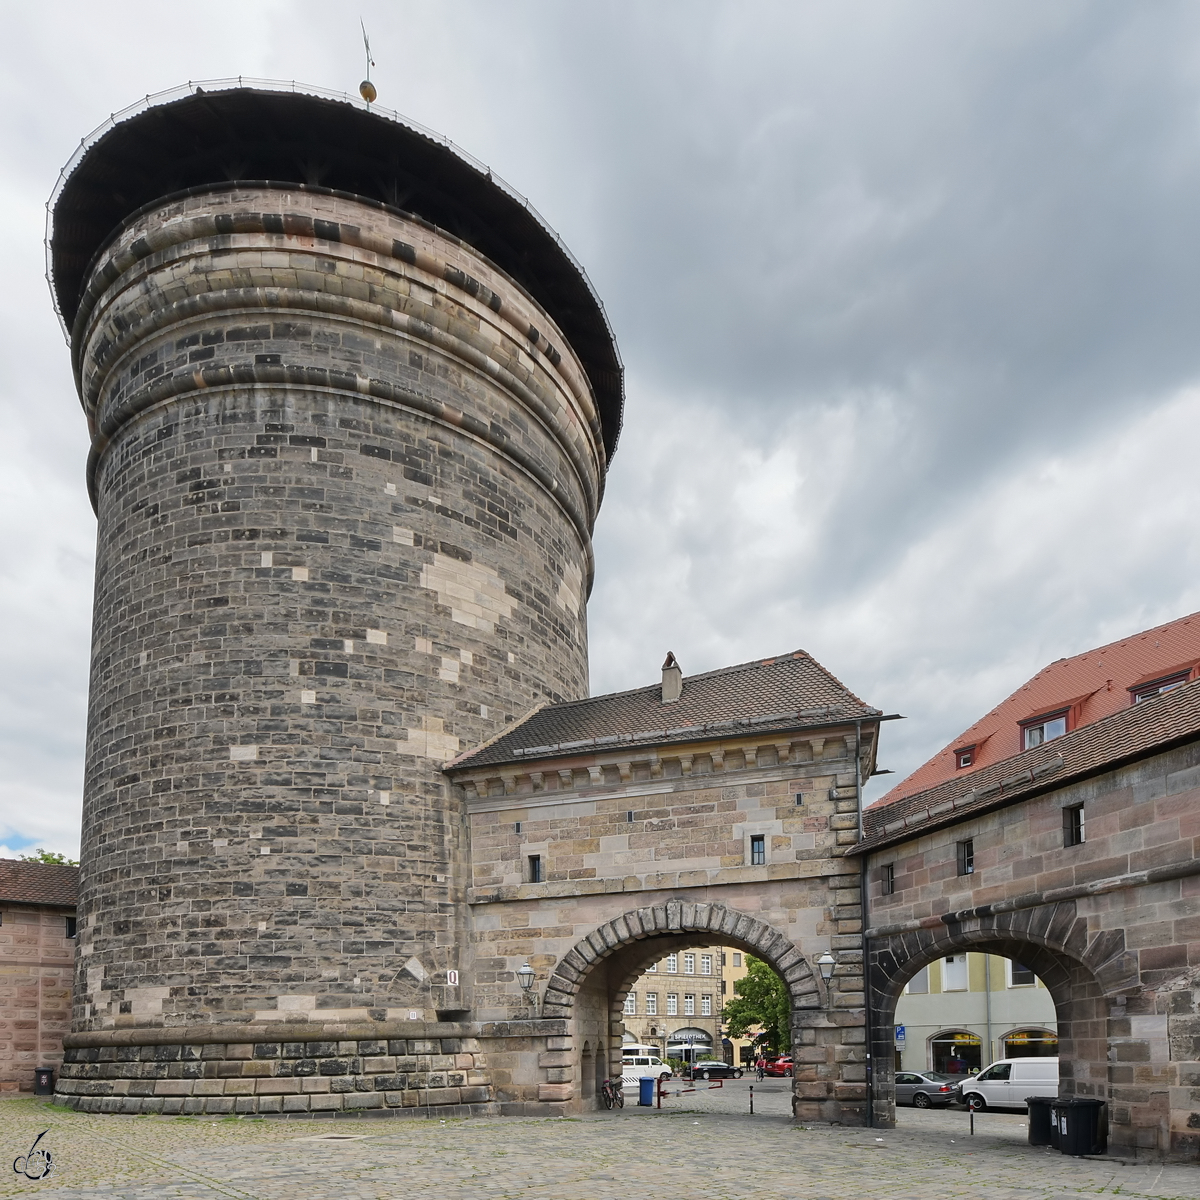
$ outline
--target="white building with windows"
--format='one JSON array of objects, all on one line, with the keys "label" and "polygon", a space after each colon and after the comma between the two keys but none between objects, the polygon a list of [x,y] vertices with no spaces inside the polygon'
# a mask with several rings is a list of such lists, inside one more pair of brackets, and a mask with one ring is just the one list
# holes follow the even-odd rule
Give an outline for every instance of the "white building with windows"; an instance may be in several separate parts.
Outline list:
[{"label": "white building with windows", "polygon": [[958,1075],[976,1071],[999,1058],[1057,1054],[1057,1025],[1054,1005],[1049,992],[1033,972],[1007,958],[979,953],[960,953],[933,962],[910,980],[896,1007],[896,1068],[909,1071],[932,1070]]},{"label": "white building with windows", "polygon": [[743,953],[714,945],[667,955],[652,965],[637,979],[626,998],[624,1010],[625,1041],[659,1047],[662,1057],[689,1060],[714,1057],[725,1059],[721,1030],[721,1015],[725,1001],[732,995],[730,979],[745,974]]}]

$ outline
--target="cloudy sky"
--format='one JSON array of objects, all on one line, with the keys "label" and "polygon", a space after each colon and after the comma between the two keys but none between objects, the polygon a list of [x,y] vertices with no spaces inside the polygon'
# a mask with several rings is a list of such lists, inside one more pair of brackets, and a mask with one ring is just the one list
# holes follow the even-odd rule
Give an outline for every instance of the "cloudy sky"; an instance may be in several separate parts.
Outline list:
[{"label": "cloudy sky", "polygon": [[[887,727],[881,763],[905,774],[1046,662],[1200,608],[1200,476],[1193,466],[1200,428],[1200,5],[1167,3],[755,2],[467,3],[362,0],[382,103],[448,135],[525,193],[571,246],[604,298],[627,365],[627,419],[596,535],[598,575],[590,606],[593,691],[650,683],[668,647],[691,673],[803,646],[870,702],[909,717]],[[248,74],[354,91],[363,72],[357,9],[326,3],[209,0],[196,6],[68,1],[7,6],[0,64],[0,670],[0,856],[35,845],[76,849],[84,732],[94,524],[83,486],[85,430],[43,276],[44,201],[82,135],[137,97],[189,80]]]}]

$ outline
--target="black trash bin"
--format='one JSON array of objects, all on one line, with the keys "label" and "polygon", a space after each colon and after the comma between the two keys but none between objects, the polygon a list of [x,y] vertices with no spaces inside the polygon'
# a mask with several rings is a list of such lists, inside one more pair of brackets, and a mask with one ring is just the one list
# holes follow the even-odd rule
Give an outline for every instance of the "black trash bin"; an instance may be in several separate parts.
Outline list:
[{"label": "black trash bin", "polygon": [[1033,1146],[1049,1146],[1053,1144],[1052,1138],[1053,1126],[1051,1115],[1051,1107],[1055,1102],[1055,1097],[1030,1096],[1026,1098],[1029,1118],[1028,1123],[1028,1143]]},{"label": "black trash bin", "polygon": [[54,1089],[54,1070],[50,1068],[35,1068],[35,1084],[34,1091],[35,1095],[53,1095]]},{"label": "black trash bin", "polygon": [[1066,1126],[1065,1111],[1070,1102],[1056,1099],[1051,1100],[1050,1109],[1051,1126],[1050,1135],[1050,1144],[1053,1149],[1061,1150],[1061,1138]]},{"label": "black trash bin", "polygon": [[1060,1128],[1060,1148],[1063,1154],[1078,1156],[1105,1153],[1106,1139],[1102,1121],[1104,1104],[1101,1100],[1089,1098],[1075,1098],[1069,1101],[1061,1102],[1064,1120]]}]

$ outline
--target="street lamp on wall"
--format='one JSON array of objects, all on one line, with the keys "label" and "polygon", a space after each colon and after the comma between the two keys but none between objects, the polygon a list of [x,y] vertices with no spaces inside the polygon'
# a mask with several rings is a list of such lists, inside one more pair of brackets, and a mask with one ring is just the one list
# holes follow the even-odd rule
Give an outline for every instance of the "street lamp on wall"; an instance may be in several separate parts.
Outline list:
[{"label": "street lamp on wall", "polygon": [[537,1011],[537,997],[533,989],[536,978],[535,973],[527,960],[517,971],[516,975],[524,996],[533,1006],[535,1015]]},{"label": "street lamp on wall", "polygon": [[817,965],[819,969],[823,981],[828,984],[832,976],[836,961],[830,952],[826,950],[817,961]]}]

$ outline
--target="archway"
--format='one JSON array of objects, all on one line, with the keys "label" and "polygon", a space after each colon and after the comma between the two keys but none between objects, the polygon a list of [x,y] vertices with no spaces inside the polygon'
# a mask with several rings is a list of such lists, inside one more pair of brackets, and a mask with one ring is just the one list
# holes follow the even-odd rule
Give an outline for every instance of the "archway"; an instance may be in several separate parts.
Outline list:
[{"label": "archway", "polygon": [[958,922],[938,921],[916,931],[875,939],[871,944],[869,973],[872,1007],[872,1087],[875,1124],[895,1124],[893,1030],[896,1003],[907,981],[935,959],[964,951],[992,953],[1020,962],[1040,978],[1052,996],[1057,1016],[1061,1096],[1109,1097],[1108,1055],[1110,1008],[1123,1006],[1124,998],[1140,990],[1135,957],[1125,950],[1123,934],[1109,932],[1088,940],[1086,923],[1072,901]]},{"label": "archway", "polygon": [[[839,1068],[856,1054],[862,1067],[862,1046],[841,1048],[842,1027],[829,1017],[827,989],[802,952],[784,935],[758,919],[719,904],[675,902],[634,910],[608,921],[579,942],[560,961],[546,987],[542,1010],[545,1017],[570,1020],[577,1047],[608,1037],[610,1049],[606,1065],[597,1053],[596,1076],[620,1074],[620,1049],[625,999],[632,985],[650,963],[667,953],[719,942],[752,954],[768,963],[784,982],[791,1000],[793,1043],[798,1065],[795,1081],[795,1093],[822,1106],[822,1115],[832,1120],[843,1119],[835,1090]],[[594,1096],[582,1096],[585,1107],[594,1104]]]}]

